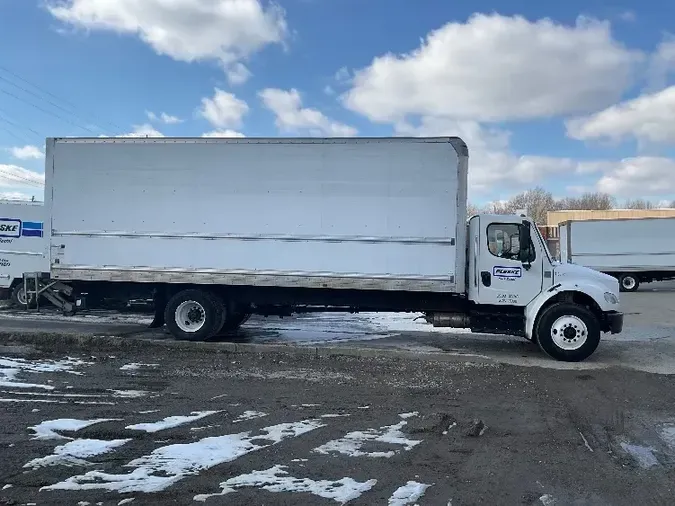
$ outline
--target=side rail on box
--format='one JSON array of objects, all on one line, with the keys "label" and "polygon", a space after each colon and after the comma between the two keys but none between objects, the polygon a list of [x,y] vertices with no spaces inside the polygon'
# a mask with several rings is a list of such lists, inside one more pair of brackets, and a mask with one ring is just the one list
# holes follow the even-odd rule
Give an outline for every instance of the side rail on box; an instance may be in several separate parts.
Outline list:
[{"label": "side rail on box", "polygon": [[73,315],[80,304],[79,300],[71,300],[73,295],[73,288],[57,280],[52,280],[48,273],[36,272],[23,273],[23,282],[24,292],[26,299],[26,310],[32,310],[39,311],[40,306],[39,301],[42,296],[49,301],[66,315]]}]

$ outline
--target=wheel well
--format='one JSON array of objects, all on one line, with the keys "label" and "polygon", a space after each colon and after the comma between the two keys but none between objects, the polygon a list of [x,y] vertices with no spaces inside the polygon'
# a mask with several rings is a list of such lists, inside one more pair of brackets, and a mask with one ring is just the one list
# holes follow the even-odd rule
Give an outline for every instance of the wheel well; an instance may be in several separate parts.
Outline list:
[{"label": "wheel well", "polygon": [[533,334],[535,334],[541,316],[547,308],[557,303],[566,302],[578,304],[588,308],[598,319],[602,326],[603,316],[603,312],[599,306],[592,297],[584,293],[576,291],[565,291],[557,294],[547,301],[540,309],[533,327]]}]

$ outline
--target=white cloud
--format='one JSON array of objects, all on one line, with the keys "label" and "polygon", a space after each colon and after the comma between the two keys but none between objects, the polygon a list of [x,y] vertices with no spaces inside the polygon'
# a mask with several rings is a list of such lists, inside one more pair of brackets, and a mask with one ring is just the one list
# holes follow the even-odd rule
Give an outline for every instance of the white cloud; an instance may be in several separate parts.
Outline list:
[{"label": "white cloud", "polygon": [[619,14],[619,19],[626,22],[634,22],[638,19],[634,11],[629,10],[625,10]]},{"label": "white cloud", "polygon": [[282,43],[287,35],[287,27],[284,11],[275,3],[270,3],[266,6],[259,0],[46,0],[47,9],[54,17],[71,26],[88,30],[110,31],[137,36],[159,54],[167,55],[177,60],[186,62],[210,60],[218,61],[225,69],[270,44]]},{"label": "white cloud", "polygon": [[552,175],[574,173],[577,169],[577,165],[572,159],[527,155],[519,156],[512,151],[509,144],[510,133],[501,129],[486,128],[474,121],[462,120],[434,117],[423,117],[417,126],[401,123],[396,125],[396,131],[399,135],[414,136],[459,136],[467,143],[469,150],[469,190],[472,195],[479,194],[499,193],[524,190],[531,186],[542,183],[545,178]]},{"label": "white cloud", "polygon": [[672,195],[675,191],[675,160],[661,157],[635,157],[624,159],[614,164],[606,164],[604,175],[597,181],[597,189],[617,196],[634,198],[639,197],[653,197],[665,195]]},{"label": "white cloud", "polygon": [[233,94],[229,93],[215,87],[214,96],[211,98],[202,98],[202,105],[198,113],[217,128],[223,128],[238,127],[241,125],[243,116],[248,113],[249,107],[245,101],[239,99]]},{"label": "white cloud", "polygon": [[164,134],[155,129],[152,125],[148,124],[143,124],[141,125],[134,125],[132,131],[128,133],[119,135],[119,137],[164,137]]},{"label": "white cloud", "polygon": [[325,135],[343,137],[353,136],[357,134],[357,130],[351,126],[332,120],[316,109],[303,107],[301,97],[297,89],[285,90],[269,88],[258,93],[264,105],[276,115],[276,125],[280,130],[288,132],[306,132],[310,135],[315,136]]},{"label": "white cloud", "polygon": [[584,117],[572,119],[566,122],[567,134],[572,138],[580,140],[605,139],[617,141],[632,137],[641,142],[664,143],[675,143],[675,85],[655,93],[644,95],[610,107],[597,113]]},{"label": "white cloud", "polygon": [[168,125],[171,124],[178,124],[183,122],[184,120],[176,116],[168,114],[163,112],[158,115],[151,111],[146,111],[146,114],[149,120],[155,122],[161,122]]},{"label": "white cloud", "polygon": [[234,130],[228,129],[223,130],[214,130],[205,133],[201,136],[207,138],[214,137],[226,137],[243,138],[246,136],[242,133]]},{"label": "white cloud", "polygon": [[253,75],[250,71],[245,65],[240,62],[238,62],[231,65],[226,69],[226,73],[228,81],[231,85],[240,85],[245,83]]},{"label": "white cloud", "polygon": [[337,71],[334,77],[337,82],[340,83],[345,84],[349,83],[351,79],[351,75],[349,69],[345,66],[343,66]]},{"label": "white cloud", "polygon": [[45,156],[43,151],[39,147],[32,145],[26,145],[22,147],[13,147],[8,149],[8,150],[14,158],[23,160],[34,159],[41,159]]},{"label": "white cloud", "polygon": [[44,185],[44,175],[15,165],[0,164],[0,187],[22,187],[26,186],[39,187]]},{"label": "white cloud", "polygon": [[650,60],[648,77],[649,81],[650,90],[660,89],[666,86],[669,75],[675,72],[675,36],[669,34],[657,47]]},{"label": "white cloud", "polygon": [[641,53],[627,49],[612,37],[609,23],[580,17],[574,26],[565,26],[547,19],[532,22],[520,16],[510,16],[475,14],[465,23],[449,23],[429,34],[418,49],[403,55],[388,54],[375,58],[370,66],[355,72],[353,86],[343,97],[345,106],[375,121],[384,122],[402,121],[407,115],[437,115],[482,121],[515,120],[587,112],[615,103],[630,84],[636,65],[642,57]]},{"label": "white cloud", "polygon": [[36,201],[40,201],[44,200],[42,195],[36,195],[23,192],[15,191],[0,191],[0,200],[25,201],[32,201],[34,196]]}]

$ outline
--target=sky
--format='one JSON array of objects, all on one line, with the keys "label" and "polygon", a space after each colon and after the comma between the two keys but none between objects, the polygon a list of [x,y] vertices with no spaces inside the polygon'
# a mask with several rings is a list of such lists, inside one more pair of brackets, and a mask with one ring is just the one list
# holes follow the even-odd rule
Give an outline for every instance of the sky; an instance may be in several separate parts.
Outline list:
[{"label": "sky", "polygon": [[539,185],[561,198],[595,190],[612,194],[619,202],[640,197],[658,203],[675,200],[675,10],[675,3],[653,0],[538,2],[519,0],[276,0],[0,0],[0,198],[43,198],[45,137],[69,136],[461,136],[469,146],[469,200],[481,206]]}]

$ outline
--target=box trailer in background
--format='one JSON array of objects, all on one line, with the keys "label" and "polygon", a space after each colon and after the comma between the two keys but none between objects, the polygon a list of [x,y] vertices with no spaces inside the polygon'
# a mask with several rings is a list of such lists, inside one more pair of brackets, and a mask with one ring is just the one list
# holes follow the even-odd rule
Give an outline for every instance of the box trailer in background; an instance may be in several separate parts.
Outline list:
[{"label": "box trailer in background", "polygon": [[153,294],[156,327],[165,324],[177,339],[204,340],[237,328],[250,314],[283,315],[312,310],[423,312],[435,326],[470,328],[477,332],[520,335],[537,342],[545,352],[560,360],[583,360],[597,348],[602,332],[621,332],[617,279],[585,268],[554,264],[535,225],[520,216],[478,215],[467,221],[468,148],[459,137],[427,138],[236,139],[224,138],[80,138],[46,139],[46,202],[50,217],[44,228],[49,238],[49,271],[25,274],[28,297],[40,290],[67,313],[79,309],[93,293],[144,289]]},{"label": "box trailer in background", "polygon": [[636,291],[641,283],[648,282],[675,279],[675,217],[647,218],[628,219],[567,221],[559,225],[561,261],[587,267],[614,276],[619,280],[621,291]]},{"label": "box trailer in background", "polygon": [[4,299],[10,298],[15,306],[25,307],[26,301],[23,286],[23,273],[33,271],[45,271],[49,269],[49,264],[46,252],[46,242],[43,229],[45,208],[42,202],[19,201],[13,200],[0,200],[0,295]]}]

